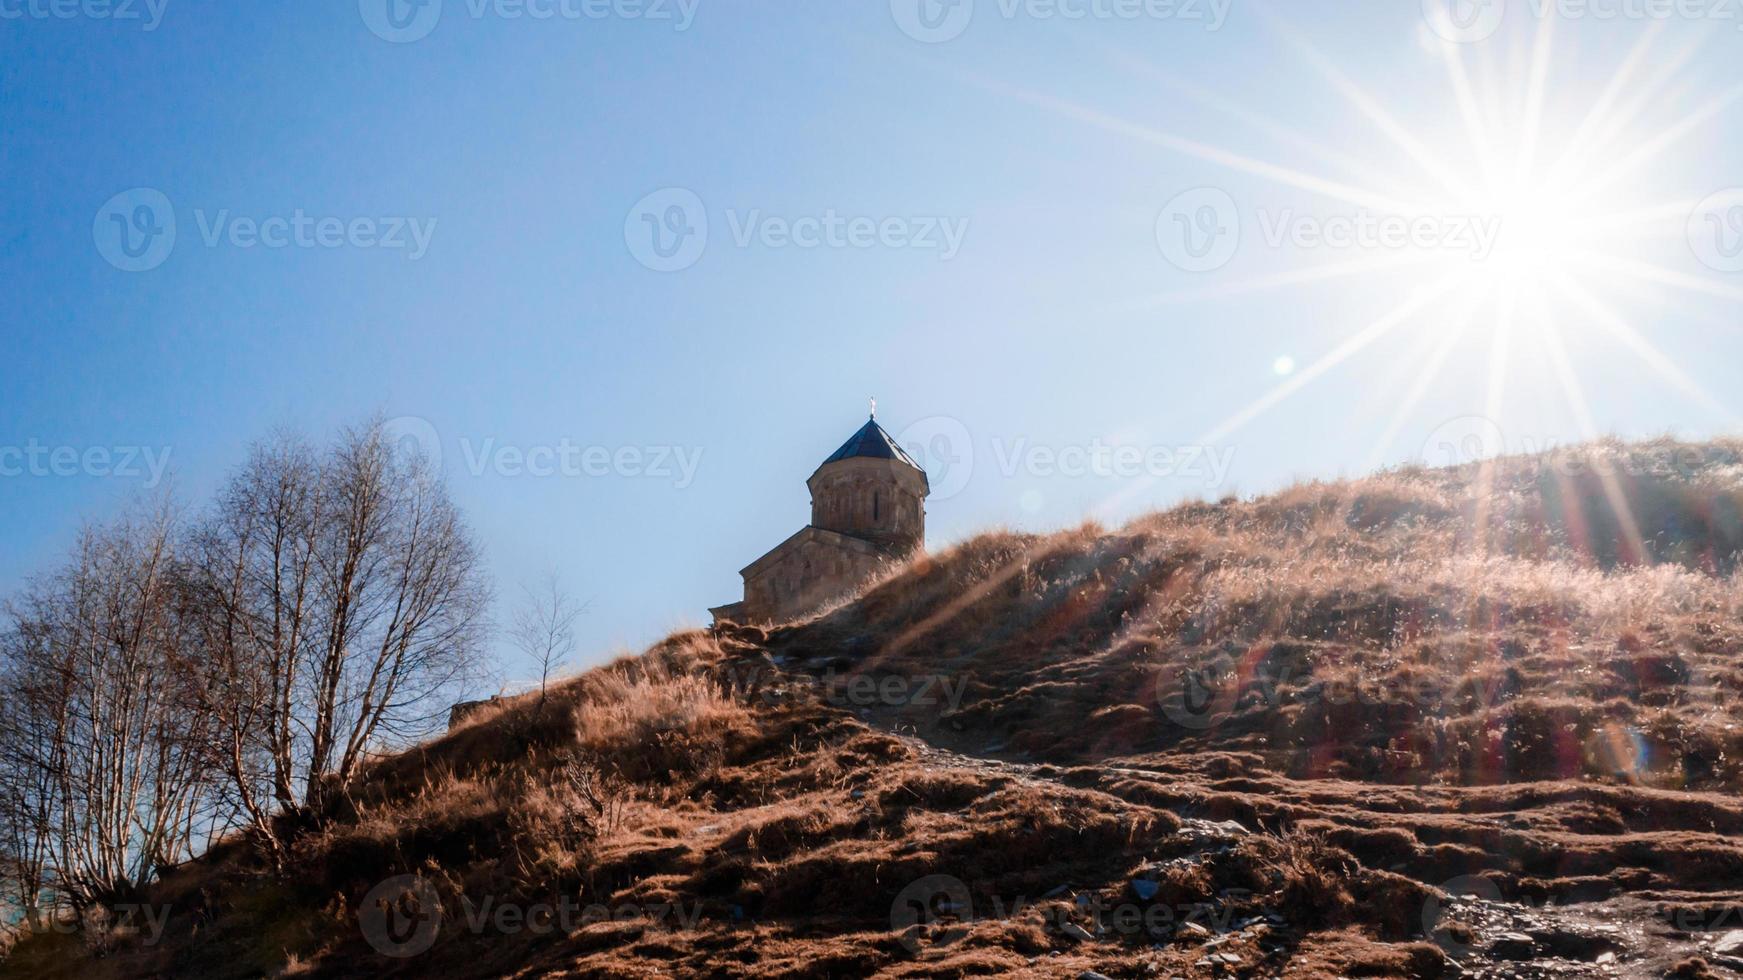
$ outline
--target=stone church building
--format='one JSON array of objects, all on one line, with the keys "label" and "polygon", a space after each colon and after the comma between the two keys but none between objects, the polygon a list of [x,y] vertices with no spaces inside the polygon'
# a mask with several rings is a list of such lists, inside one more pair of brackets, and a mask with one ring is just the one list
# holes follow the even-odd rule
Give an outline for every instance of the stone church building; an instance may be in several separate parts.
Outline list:
[{"label": "stone church building", "polygon": [[924,548],[925,504],[930,489],[925,472],[875,420],[875,415],[817,468],[808,481],[812,506],[811,523],[741,570],[744,586],[744,600],[711,609],[715,622],[770,623],[804,616],[855,589],[891,560],[903,558]]}]

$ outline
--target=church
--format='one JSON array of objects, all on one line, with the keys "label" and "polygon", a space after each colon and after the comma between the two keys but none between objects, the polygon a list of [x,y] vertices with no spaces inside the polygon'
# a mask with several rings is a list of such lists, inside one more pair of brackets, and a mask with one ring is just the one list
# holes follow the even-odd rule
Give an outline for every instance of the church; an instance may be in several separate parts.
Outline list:
[{"label": "church", "polygon": [[741,570],[744,597],[741,601],[710,609],[716,623],[774,623],[802,617],[853,591],[891,561],[903,559],[924,548],[925,500],[930,491],[926,473],[875,420],[875,408],[871,419],[818,467],[808,480],[812,508],[811,523]]}]

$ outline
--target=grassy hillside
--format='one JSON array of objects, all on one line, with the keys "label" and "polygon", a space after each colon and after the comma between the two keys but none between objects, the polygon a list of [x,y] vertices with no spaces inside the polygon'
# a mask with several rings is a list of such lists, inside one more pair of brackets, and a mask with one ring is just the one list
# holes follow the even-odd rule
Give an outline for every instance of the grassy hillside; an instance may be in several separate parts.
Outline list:
[{"label": "grassy hillside", "polygon": [[771,636],[772,648],[798,655],[840,654],[862,672],[957,675],[965,693],[955,710],[912,714],[928,735],[976,751],[992,744],[1053,761],[1083,761],[1136,752],[1222,750],[1252,752],[1290,776],[1466,784],[1591,776],[1676,788],[1735,789],[1743,775],[1743,734],[1732,716],[1743,670],[1743,593],[1736,570],[1743,543],[1743,446],[1663,443],[1510,460],[1493,468],[1396,472],[1352,483],[1304,485],[1255,502],[1181,507],[1109,532],[1093,526],[1045,537],[992,533],[910,568],[824,618]]},{"label": "grassy hillside", "polygon": [[1535,957],[1548,977],[1611,969],[1696,976],[1727,968],[1712,940],[1743,923],[1743,736],[1736,699],[1743,676],[1743,445],[1655,443],[1299,487],[1258,501],[1187,505],[1110,531],[1091,526],[1046,537],[994,532],[891,571],[862,594],[810,622],[682,634],[537,697],[510,702],[430,744],[378,761],[350,796],[305,824],[288,868],[272,874],[240,839],[177,871],[146,897],[155,915],[74,934],[31,935],[0,966],[3,976],[853,976],[1451,975]]}]

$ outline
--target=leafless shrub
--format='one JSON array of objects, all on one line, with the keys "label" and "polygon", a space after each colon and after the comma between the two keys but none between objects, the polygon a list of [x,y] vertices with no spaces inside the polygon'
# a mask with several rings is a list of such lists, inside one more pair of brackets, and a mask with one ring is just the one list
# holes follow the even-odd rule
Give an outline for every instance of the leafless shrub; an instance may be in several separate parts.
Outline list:
[{"label": "leafless shrub", "polygon": [[333,445],[320,452],[295,437],[280,436],[257,446],[195,534],[187,575],[200,617],[200,690],[214,723],[214,746],[249,821],[263,839],[274,843],[274,809],[319,811],[329,794],[345,790],[371,751],[433,731],[450,694],[476,663],[488,596],[477,546],[426,460],[400,455],[378,421],[343,433]]},{"label": "leafless shrub", "polygon": [[211,722],[175,668],[190,648],[189,622],[177,590],[174,517],[167,507],[85,530],[65,567],[32,583],[9,607],[0,645],[0,837],[7,859],[3,880],[25,923],[34,925],[66,909],[80,919],[105,903],[126,899],[165,868],[187,857],[200,836],[223,831],[227,815],[204,749]]},{"label": "leafless shrub", "polygon": [[508,632],[509,640],[540,671],[539,710],[543,710],[552,673],[562,668],[575,649],[574,623],[586,609],[586,604],[577,602],[565,588],[556,572],[548,572],[537,588],[525,587],[523,604],[516,610]]}]

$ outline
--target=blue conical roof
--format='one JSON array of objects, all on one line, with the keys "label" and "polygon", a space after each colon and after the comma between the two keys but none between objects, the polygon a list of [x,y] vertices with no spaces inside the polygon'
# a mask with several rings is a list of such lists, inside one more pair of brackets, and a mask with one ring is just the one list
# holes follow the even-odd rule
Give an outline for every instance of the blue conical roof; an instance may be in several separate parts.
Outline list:
[{"label": "blue conical roof", "polygon": [[922,469],[873,418],[851,436],[842,446],[826,459],[822,465],[858,457],[896,460],[907,464],[918,470]]}]

